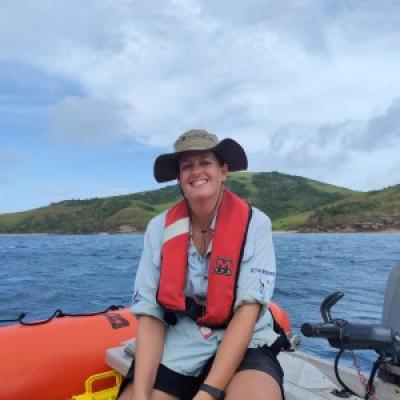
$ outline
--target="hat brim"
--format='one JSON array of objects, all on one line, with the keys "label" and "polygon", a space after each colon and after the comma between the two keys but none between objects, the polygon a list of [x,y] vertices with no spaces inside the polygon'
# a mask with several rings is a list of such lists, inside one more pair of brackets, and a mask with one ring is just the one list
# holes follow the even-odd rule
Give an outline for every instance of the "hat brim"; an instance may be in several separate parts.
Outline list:
[{"label": "hat brim", "polygon": [[180,152],[168,153],[158,156],[155,161],[153,171],[156,181],[160,183],[166,182],[177,179],[178,167],[177,163],[179,158],[182,153],[190,151],[213,151],[219,154],[226,163],[227,163],[229,171],[235,171],[246,170],[248,166],[248,162],[246,154],[244,150],[240,144],[234,140],[229,138],[226,138],[219,142],[216,146],[206,149],[191,149]]}]

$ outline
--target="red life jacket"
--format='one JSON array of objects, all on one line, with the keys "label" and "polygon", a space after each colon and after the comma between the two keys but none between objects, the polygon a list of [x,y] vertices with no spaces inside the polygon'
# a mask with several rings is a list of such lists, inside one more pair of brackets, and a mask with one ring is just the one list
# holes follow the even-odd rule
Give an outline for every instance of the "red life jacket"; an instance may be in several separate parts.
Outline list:
[{"label": "red life jacket", "polygon": [[[249,223],[251,218],[251,207],[247,202],[230,191],[224,190],[218,212],[208,269],[208,287],[206,305],[201,315],[196,318],[198,325],[207,326],[212,328],[225,327],[228,323],[232,316],[236,293],[237,282]],[[190,227],[189,214],[186,201],[182,200],[169,210],[166,217],[161,263],[160,281],[157,296],[157,300],[166,310],[176,312],[187,312],[187,299],[185,295],[185,290],[187,278],[188,256],[188,250],[190,234]]]}]

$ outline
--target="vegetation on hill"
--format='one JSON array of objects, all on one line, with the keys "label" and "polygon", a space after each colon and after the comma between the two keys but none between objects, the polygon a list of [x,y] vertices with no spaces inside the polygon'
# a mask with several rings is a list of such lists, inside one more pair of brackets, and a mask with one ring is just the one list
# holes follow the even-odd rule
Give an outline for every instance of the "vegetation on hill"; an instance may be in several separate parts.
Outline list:
[{"label": "vegetation on hill", "polygon": [[330,232],[334,231],[345,232],[376,231],[383,231],[400,230],[400,185],[396,185],[379,191],[373,191],[365,193],[360,193],[356,196],[339,201],[320,208],[315,211],[299,229],[306,232]]},{"label": "vegetation on hill", "polygon": [[[276,172],[262,173],[237,172],[231,174],[226,183],[229,188],[268,214],[272,218],[274,230],[332,231],[375,230],[400,229],[400,186],[366,193],[358,192],[298,176],[288,175]],[[0,215],[0,233],[84,233],[107,232],[128,232],[143,231],[151,218],[169,207],[182,197],[177,185],[171,185],[160,189],[120,196],[82,200],[69,200],[53,203],[46,207],[17,213]]]}]

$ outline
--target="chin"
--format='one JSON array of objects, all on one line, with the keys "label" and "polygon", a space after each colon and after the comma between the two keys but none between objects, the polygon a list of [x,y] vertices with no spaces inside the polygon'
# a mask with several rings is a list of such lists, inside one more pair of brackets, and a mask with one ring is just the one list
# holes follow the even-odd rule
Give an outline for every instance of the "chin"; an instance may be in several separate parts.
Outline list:
[{"label": "chin", "polygon": [[216,192],[208,190],[190,190],[185,193],[186,198],[191,201],[198,201],[207,200],[216,196],[217,194]]}]

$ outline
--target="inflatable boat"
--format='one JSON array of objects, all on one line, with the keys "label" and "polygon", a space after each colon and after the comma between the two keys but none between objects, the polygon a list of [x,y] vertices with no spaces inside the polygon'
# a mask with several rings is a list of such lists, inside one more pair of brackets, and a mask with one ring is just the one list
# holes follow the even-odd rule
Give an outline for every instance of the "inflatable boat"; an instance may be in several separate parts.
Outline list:
[{"label": "inflatable boat", "polygon": [[[113,306],[103,312],[87,315],[75,316],[67,315],[58,310],[49,320],[26,324],[21,316],[18,324],[0,327],[0,375],[1,379],[0,400],[63,400],[67,399],[82,400],[115,400],[121,378],[127,371],[135,351],[136,321],[128,309]],[[332,347],[339,350],[334,364],[299,350],[295,336],[291,337],[292,348],[279,354],[279,359],[285,373],[284,385],[286,400],[328,400],[341,399],[400,400],[400,266],[393,269],[389,277],[386,291],[381,324],[377,325],[356,324],[332,316],[332,308],[344,293],[337,292],[330,295],[321,304],[322,323],[303,323],[302,333],[307,336],[326,339]],[[363,377],[362,372],[338,366],[342,352],[361,349],[374,351],[377,357],[369,377]],[[290,321],[285,321],[285,331],[290,336]],[[285,312],[275,305],[282,316],[286,318]]]}]

